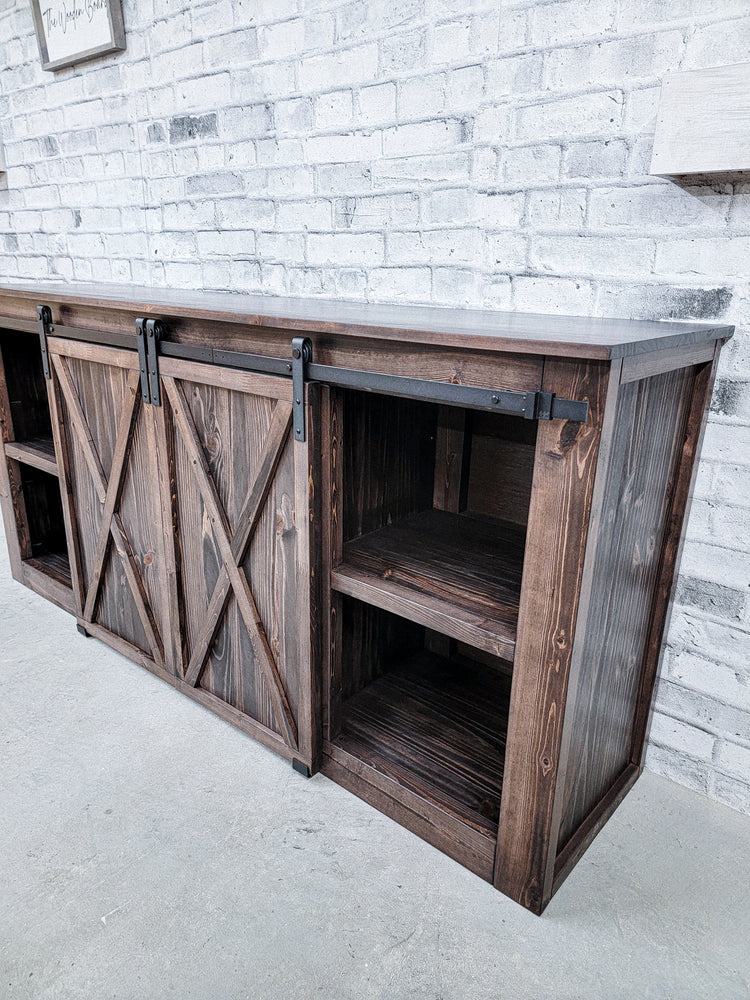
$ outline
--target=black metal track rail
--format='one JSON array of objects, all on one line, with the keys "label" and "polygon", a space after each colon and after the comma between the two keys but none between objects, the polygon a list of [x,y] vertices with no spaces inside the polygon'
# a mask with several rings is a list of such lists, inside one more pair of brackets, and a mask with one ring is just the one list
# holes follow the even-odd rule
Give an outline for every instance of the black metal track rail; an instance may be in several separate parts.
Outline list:
[{"label": "black metal track rail", "polygon": [[[587,422],[589,405],[587,401],[558,398],[554,394],[537,390],[522,392],[481,387],[318,364],[313,360],[312,343],[307,337],[295,337],[292,341],[292,356],[290,360],[196,345],[179,344],[163,339],[160,321],[139,319],[134,335],[88,330],[51,323],[46,324],[46,335],[135,351],[140,354],[145,400],[158,402],[158,357],[162,356],[255,372],[292,377],[294,386],[295,436],[299,441],[305,438],[303,386],[305,382],[319,382],[327,385],[495,412],[531,419],[563,419],[576,422]],[[39,334],[39,323],[0,317],[0,328]],[[157,334],[148,344],[148,330]]]}]

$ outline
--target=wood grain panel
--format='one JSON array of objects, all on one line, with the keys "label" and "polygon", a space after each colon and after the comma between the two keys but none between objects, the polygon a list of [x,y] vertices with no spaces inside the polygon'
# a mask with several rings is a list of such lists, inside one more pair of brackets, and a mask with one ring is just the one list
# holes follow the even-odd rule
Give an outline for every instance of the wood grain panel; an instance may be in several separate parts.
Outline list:
[{"label": "wood grain panel", "polygon": [[5,444],[5,454],[9,457],[28,465],[32,466],[50,475],[58,477],[58,470],[52,438],[39,438],[24,442],[9,442]]},{"label": "wood grain panel", "polygon": [[[127,371],[112,364],[102,363],[102,357],[118,360],[99,349],[98,362],[59,355],[56,359],[60,366],[55,369],[62,381],[68,371],[75,398],[65,397],[66,422],[72,429],[75,425],[74,404],[78,400],[85,432],[72,434],[71,471],[80,534],[84,584],[87,594],[100,567],[97,560],[97,542],[101,533],[106,486],[111,472],[116,443],[118,422],[128,400]],[[124,567],[117,558],[112,559],[114,547],[108,534],[107,547],[101,567],[103,574],[97,605],[92,618],[105,628],[146,652],[150,650],[149,641],[131,591]],[[91,456],[85,454],[84,441],[98,459],[105,485],[104,498],[100,484],[91,469]]]},{"label": "wood grain panel", "polygon": [[716,343],[713,361],[699,366],[696,371],[684,436],[680,450],[679,465],[671,493],[669,513],[655,594],[650,616],[651,622],[631,743],[631,759],[639,768],[643,766],[647,736],[653,705],[653,694],[674,587],[676,571],[679,564],[698,467],[698,458],[708,419],[711,397],[719,362],[721,345]]},{"label": "wood grain panel", "polygon": [[70,614],[76,614],[72,589],[67,582],[63,583],[49,574],[46,567],[38,565],[35,560],[31,559],[22,564],[19,581],[41,596],[55,604]]},{"label": "wood grain panel", "polygon": [[424,628],[408,619],[384,612],[348,596],[342,596],[341,602],[342,644],[341,648],[342,674],[342,702],[346,701],[384,674],[396,660],[421,651],[424,644]]},{"label": "wood grain panel", "polygon": [[602,536],[597,547],[592,586],[594,596],[583,635],[579,636],[581,663],[576,690],[569,692],[573,738],[565,776],[565,793],[559,839],[560,849],[630,762],[630,741],[671,492],[673,488],[694,377],[693,369],[681,369],[621,386],[615,421],[615,431],[603,502]]},{"label": "wood grain panel", "polygon": [[81,573],[82,560],[79,527],[76,516],[75,502],[70,475],[70,455],[67,432],[64,421],[64,410],[57,375],[52,365],[51,377],[47,382],[48,403],[51,420],[54,451],[61,496],[72,590],[72,603],[76,615],[81,615],[85,599],[85,595]]},{"label": "wood grain panel", "polygon": [[159,527],[158,475],[155,466],[155,451],[147,417],[141,405],[138,373],[129,363],[122,368],[123,353],[109,348],[95,348],[82,357],[69,357],[60,353],[67,345],[58,339],[50,356],[63,400],[63,422],[67,428],[65,458],[80,542],[81,583],[86,595],[82,616],[87,622],[95,622],[137,648],[150,653],[160,667],[164,662],[164,635],[170,624],[166,611],[163,535]]},{"label": "wood grain panel", "polygon": [[347,541],[432,507],[435,473],[435,443],[438,409],[437,405],[410,400],[396,400],[370,393],[346,392],[342,394],[345,432],[342,436],[343,450],[343,540]]},{"label": "wood grain panel", "polygon": [[323,773],[337,783],[485,880],[492,881],[496,839],[494,834],[477,831],[430,801],[416,796],[397,781],[333,744],[327,743],[324,747]]},{"label": "wood grain panel", "polygon": [[6,441],[26,442],[36,438],[50,439],[52,432],[47,399],[46,382],[43,374],[41,354],[38,337],[3,330],[0,334],[0,346],[5,376],[5,392],[8,406],[6,426]]},{"label": "wood grain panel", "polygon": [[[170,423],[173,428],[174,479],[179,533],[179,565],[186,634],[186,681],[213,695],[287,742],[310,767],[318,751],[312,730],[320,721],[311,707],[310,564],[309,444],[292,440],[288,382],[260,376],[229,383],[235,388],[220,387],[215,371],[210,383],[197,383],[195,365],[185,364],[186,381],[171,376],[164,379]],[[169,371],[180,374],[177,362]]]},{"label": "wood grain panel", "polygon": [[322,485],[323,531],[322,535],[323,575],[322,581],[324,622],[323,649],[323,730],[325,739],[331,740],[340,732],[343,683],[342,636],[342,620],[343,598],[341,594],[332,590],[331,570],[340,564],[343,550],[343,468],[344,402],[342,393],[334,389],[324,389],[321,410]]},{"label": "wood grain panel", "polygon": [[666,372],[708,362],[713,360],[716,344],[708,343],[664,351],[658,351],[643,355],[638,355],[623,359],[621,375],[621,382],[624,383],[652,377]]},{"label": "wood grain panel", "polygon": [[[268,705],[283,737],[294,747],[297,739],[296,724],[285,689],[279,675],[276,657],[268,639],[267,625],[262,621],[251,585],[232,548],[233,530],[208,460],[203,442],[184,389],[176,380],[167,377],[163,382],[174,416],[175,425],[188,454],[205,513],[210,522],[216,544],[220,553],[223,571],[227,573],[244,629],[238,624],[240,642],[244,642],[244,631],[249,637],[255,664],[262,679],[262,687],[254,686],[253,691],[258,702],[261,694],[269,699]],[[243,698],[245,695],[245,675],[241,679]],[[235,694],[240,693],[235,685]]]},{"label": "wood grain panel", "polygon": [[525,538],[523,529],[504,522],[483,520],[438,510],[427,510],[372,532],[346,544],[343,550],[343,563],[332,571],[335,588],[360,597],[365,587],[371,602],[402,614],[407,603],[414,619],[464,641],[473,641],[483,649],[512,660],[514,652]]},{"label": "wood grain panel", "polygon": [[[24,333],[0,330],[0,498],[13,577],[23,583],[46,574],[58,588],[51,597],[59,604],[59,586],[71,587],[72,581],[66,542],[65,519],[52,435],[48,385],[43,373],[38,338]],[[63,603],[75,603],[72,593]]]}]

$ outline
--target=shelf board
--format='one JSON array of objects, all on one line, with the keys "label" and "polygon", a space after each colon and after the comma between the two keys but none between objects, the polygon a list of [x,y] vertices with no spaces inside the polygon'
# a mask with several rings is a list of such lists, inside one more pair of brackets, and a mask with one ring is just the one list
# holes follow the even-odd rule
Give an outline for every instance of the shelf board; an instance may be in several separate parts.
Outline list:
[{"label": "shelf board", "polygon": [[67,587],[72,587],[72,580],[69,559],[67,553],[52,552],[27,559],[26,563]]},{"label": "shelf board", "polygon": [[342,563],[332,571],[331,583],[335,590],[407,618],[510,661],[514,658],[525,539],[524,530],[517,525],[434,510],[428,510],[358,538],[344,546]]},{"label": "shelf board", "polygon": [[32,440],[22,442],[14,441],[5,443],[5,452],[8,457],[27,465],[31,466],[54,476],[58,476],[58,469],[53,442],[51,438],[37,438]]},{"label": "shelf board", "polygon": [[511,678],[501,672],[459,656],[449,660],[425,650],[408,658],[344,703],[341,731],[332,744],[407,790],[482,834],[496,835],[502,785]]}]

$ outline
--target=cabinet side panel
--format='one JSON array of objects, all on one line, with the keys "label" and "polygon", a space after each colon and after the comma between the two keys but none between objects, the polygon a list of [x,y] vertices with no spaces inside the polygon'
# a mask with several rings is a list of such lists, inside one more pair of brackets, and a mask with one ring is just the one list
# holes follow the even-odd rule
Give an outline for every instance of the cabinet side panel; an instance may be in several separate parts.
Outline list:
[{"label": "cabinet side panel", "polygon": [[562,817],[558,846],[560,850],[630,763],[631,738],[670,502],[676,479],[696,369],[686,368],[620,386],[611,457],[605,487],[599,539],[593,572],[592,597],[584,635],[576,640],[582,643],[577,688],[569,704],[573,713],[571,743],[565,777]]}]

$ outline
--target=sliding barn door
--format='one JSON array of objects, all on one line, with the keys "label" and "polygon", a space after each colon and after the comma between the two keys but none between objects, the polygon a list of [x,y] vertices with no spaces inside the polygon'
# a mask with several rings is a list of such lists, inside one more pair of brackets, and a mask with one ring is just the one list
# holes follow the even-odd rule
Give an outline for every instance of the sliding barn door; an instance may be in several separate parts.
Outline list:
[{"label": "sliding barn door", "polygon": [[[143,402],[136,353],[50,338],[51,361],[65,429],[66,470],[77,532],[81,611],[79,617],[85,628],[141,662],[269,746],[314,770],[316,765],[316,720],[312,658],[310,526],[311,511],[310,432],[306,442],[295,441],[292,429],[292,384],[290,380],[161,358],[161,406]],[[309,432],[314,421],[308,405]]]},{"label": "sliding barn door", "polygon": [[183,629],[184,681],[236,716],[241,716],[257,738],[313,768],[314,717],[310,606],[310,446],[294,440],[292,428],[292,381],[163,358],[161,362],[163,401],[168,412],[171,469]]},{"label": "sliding barn door", "polygon": [[174,675],[179,667],[173,641],[176,631],[176,602],[170,600],[160,480],[159,455],[164,453],[166,442],[163,412],[143,404],[136,353],[53,338],[49,340],[51,371],[63,429],[64,473],[74,519],[78,584],[79,618],[89,632],[111,638],[119,649],[139,661],[151,661],[159,671]]}]

